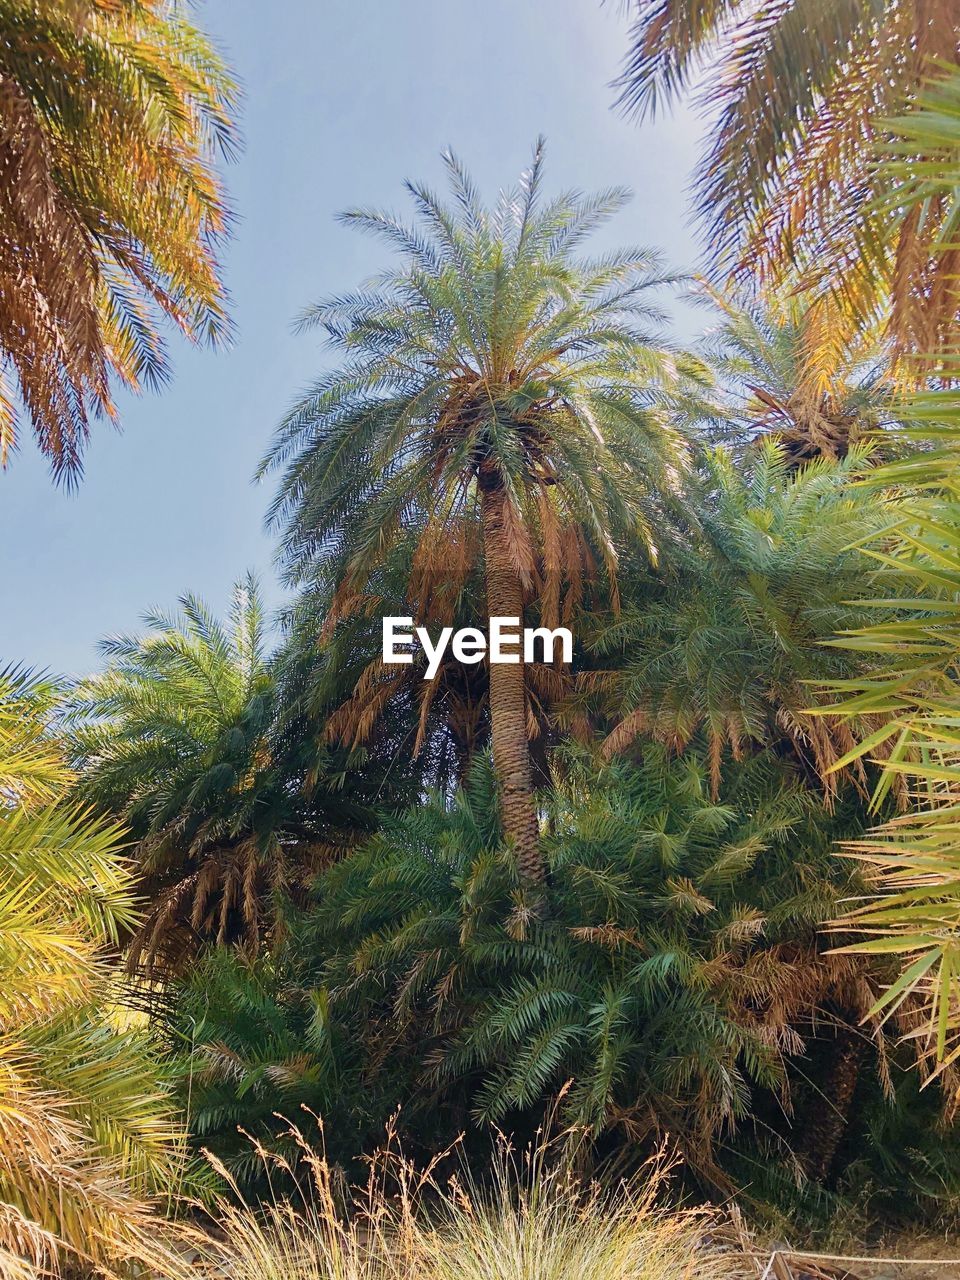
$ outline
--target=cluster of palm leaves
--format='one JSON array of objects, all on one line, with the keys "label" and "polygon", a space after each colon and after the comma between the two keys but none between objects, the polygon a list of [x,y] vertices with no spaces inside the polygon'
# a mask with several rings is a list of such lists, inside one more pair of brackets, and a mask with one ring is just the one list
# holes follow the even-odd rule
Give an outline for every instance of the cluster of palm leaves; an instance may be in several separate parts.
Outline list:
[{"label": "cluster of palm leaves", "polygon": [[835,341],[835,314],[828,302],[806,295],[768,298],[762,306],[746,297],[735,304],[707,286],[702,297],[721,313],[721,322],[709,331],[704,346],[709,365],[720,380],[723,392],[716,405],[717,420],[706,425],[710,436],[736,444],[744,438],[776,438],[795,468],[818,458],[842,459],[853,446],[869,443],[879,452],[892,448],[891,429],[895,424],[893,393],[885,352],[865,334],[853,345]]},{"label": "cluster of palm leaves", "polygon": [[132,869],[121,853],[122,831],[67,800],[70,775],[48,730],[55,689],[21,671],[0,672],[0,1200],[0,1271],[14,1278],[48,1274],[59,1266],[108,1268],[135,1259],[145,1266],[159,1266],[163,1256],[150,1203],[159,1192],[172,1190],[177,1176],[178,1125],[148,1033],[124,1007],[124,988],[108,955],[137,920]]},{"label": "cluster of palm leaves", "polygon": [[19,404],[58,477],[76,479],[93,414],[115,415],[113,396],[116,382],[135,389],[164,380],[167,364],[159,321],[162,317],[196,340],[216,339],[227,331],[227,319],[215,252],[228,218],[213,160],[217,151],[231,145],[234,86],[208,40],[193,26],[178,0],[5,0],[0,9],[0,343],[5,371],[0,386],[0,461],[16,446]]},{"label": "cluster of palm leaves", "polygon": [[[957,392],[944,385],[956,375],[955,356],[940,358],[941,386],[913,396],[902,408],[909,424],[905,434],[913,452],[878,471],[873,482],[895,488],[902,496],[881,541],[874,541],[869,554],[883,570],[883,597],[871,603],[894,616],[845,631],[834,643],[869,660],[868,670],[858,677],[833,683],[832,695],[844,699],[841,710],[851,717],[870,715],[881,723],[850,755],[882,755],[882,774],[874,796],[874,810],[879,812],[886,794],[897,788],[909,794],[908,810],[849,844],[846,851],[870,868],[877,891],[839,923],[848,932],[865,930],[875,936],[851,947],[860,953],[893,953],[905,958],[905,968],[879,1004],[889,1017],[909,999],[922,998],[928,1017],[915,1032],[945,1071],[960,1055],[960,937],[957,804],[960,788],[957,747],[958,697],[957,573],[960,568],[960,536],[957,525],[957,478],[960,408]],[[960,73],[940,74],[916,109],[897,124],[900,140],[888,165],[903,214],[932,200],[945,217],[930,250],[938,255],[945,288],[956,294],[950,265],[958,213],[956,183],[960,168]],[[919,150],[927,157],[920,165],[913,158]]]},{"label": "cluster of palm leaves", "polygon": [[[956,594],[960,567],[960,528],[957,521],[958,400],[955,394],[939,392],[920,404],[937,414],[933,447],[881,470],[876,480],[900,485],[914,496],[904,501],[888,540],[872,553],[886,566],[885,579],[901,596],[880,605],[899,609],[900,617],[847,631],[833,643],[874,659],[865,675],[833,684],[844,714],[879,719],[880,727],[857,745],[856,756],[882,755],[883,774],[875,794],[875,810],[892,787],[908,793],[909,809],[847,845],[847,852],[870,866],[882,896],[873,895],[840,923],[848,930],[865,930],[876,936],[853,947],[860,952],[900,954],[909,961],[897,982],[886,993],[881,1006],[891,1013],[909,996],[922,992],[929,1019],[923,1036],[943,1067],[960,1058],[960,863],[958,859],[960,768],[957,679],[960,650]],[[930,428],[918,424],[914,434],[929,441]]]},{"label": "cluster of palm leaves", "polygon": [[900,355],[933,355],[956,344],[960,311],[954,283],[957,262],[950,189],[939,183],[923,191],[948,141],[934,130],[899,133],[907,184],[877,162],[878,146],[889,140],[892,122],[914,101],[923,79],[960,63],[960,35],[953,0],[839,2],[811,8],[802,0],[777,0],[761,7],[737,2],[703,4],[689,0],[630,0],[632,40],[621,82],[621,104],[629,111],[647,115],[692,90],[711,122],[710,141],[696,179],[696,198],[712,263],[722,277],[730,272],[753,285],[809,289],[832,314],[827,348],[857,343],[864,332],[886,329]]},{"label": "cluster of palm leaves", "polygon": [[199,598],[184,595],[177,613],[148,613],[145,633],[104,640],[105,670],[75,685],[70,696],[69,747],[79,773],[78,794],[101,811],[119,816],[137,842],[138,887],[150,905],[127,941],[127,963],[150,972],[179,967],[209,944],[240,944],[255,951],[275,920],[279,899],[290,894],[368,823],[373,792],[368,773],[355,780],[343,774],[345,760],[299,739],[291,724],[297,712],[291,699],[281,700],[277,687],[286,678],[267,652],[267,625],[256,581],[248,575],[237,584],[229,617],[221,624]]},{"label": "cluster of palm leaves", "polygon": [[[235,1129],[239,1121],[264,1141],[283,1142],[283,1117],[301,1108],[338,1119],[327,1136],[337,1159],[356,1158],[398,1106],[407,1142],[428,1152],[460,1132],[493,1125],[530,1133],[546,1116],[562,1117],[571,1140],[630,1163],[668,1134],[705,1186],[730,1187],[724,1150],[732,1134],[765,1106],[780,1114],[780,1140],[810,1178],[823,1178],[833,1169],[854,1101],[846,1085],[850,1067],[888,1079],[889,1065],[879,1027],[856,1029],[877,999],[884,970],[830,953],[818,925],[857,887],[856,872],[835,858],[832,839],[857,819],[855,799],[833,816],[768,753],[741,764],[715,798],[698,755],[675,760],[662,750],[648,752],[641,766],[622,764],[601,771],[581,753],[568,760],[565,781],[549,795],[550,836],[543,842],[552,909],[549,918],[531,917],[518,896],[518,869],[503,849],[489,767],[477,768],[450,805],[440,799],[384,822],[378,835],[318,879],[312,905],[292,924],[289,944],[272,960],[212,955],[179,996],[171,1017],[188,1057],[193,1128],[241,1180],[254,1181],[263,1170]],[[832,1046],[821,1077],[837,1112],[809,1129],[819,1099],[807,1095],[801,1062],[808,1039]]]},{"label": "cluster of palm leaves", "polygon": [[838,780],[833,768],[856,744],[855,728],[870,727],[867,715],[852,727],[842,716],[810,715],[811,684],[844,677],[853,671],[849,654],[825,646],[841,630],[864,624],[871,615],[864,598],[877,592],[865,572],[867,561],[854,545],[887,519],[875,493],[856,483],[870,472],[870,450],[854,446],[839,463],[821,458],[796,471],[789,451],[769,438],[757,447],[746,475],[725,450],[716,450],[704,459],[699,534],[656,579],[648,579],[616,620],[605,623],[592,643],[614,668],[604,681],[616,719],[604,747],[612,756],[643,735],[682,750],[698,732],[706,737],[713,784],[717,787],[725,752],[734,758],[767,745],[796,760],[812,785],[832,797]]}]

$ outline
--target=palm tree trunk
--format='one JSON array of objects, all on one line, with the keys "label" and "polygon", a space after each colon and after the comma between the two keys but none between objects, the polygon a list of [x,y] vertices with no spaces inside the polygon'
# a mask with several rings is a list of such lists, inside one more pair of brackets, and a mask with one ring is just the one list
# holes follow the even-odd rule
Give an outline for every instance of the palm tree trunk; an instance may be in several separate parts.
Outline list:
[{"label": "palm tree trunk", "polygon": [[816,1106],[808,1117],[806,1131],[798,1153],[805,1172],[809,1178],[821,1182],[827,1181],[833,1169],[838,1151],[848,1126],[860,1070],[865,1054],[863,1037],[853,1029],[840,1028],[832,1049],[826,1083],[826,1101]]},{"label": "palm tree trunk", "polygon": [[[489,693],[494,768],[499,782],[504,833],[516,852],[519,873],[522,883],[538,886],[545,882],[545,870],[539,846],[539,830],[532,777],[528,736],[524,664],[521,651],[517,664],[489,663]],[[507,547],[502,516],[504,498],[501,491],[486,491],[482,491],[481,508],[488,616],[516,618],[523,627],[523,594],[521,581]]]}]

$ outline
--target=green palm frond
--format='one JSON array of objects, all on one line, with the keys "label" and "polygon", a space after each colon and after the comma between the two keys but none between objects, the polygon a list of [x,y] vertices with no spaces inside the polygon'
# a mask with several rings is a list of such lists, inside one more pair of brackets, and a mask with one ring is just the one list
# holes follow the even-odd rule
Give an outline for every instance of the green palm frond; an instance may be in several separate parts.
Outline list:
[{"label": "green palm frond", "polygon": [[496,784],[486,760],[452,802],[439,796],[386,822],[378,835],[322,874],[310,905],[273,958],[212,957],[186,987],[175,1023],[199,1050],[190,1090],[204,1137],[244,1179],[251,1176],[233,1127],[247,1122],[265,1143],[282,1142],[275,1100],[345,1117],[330,1138],[344,1158],[401,1103],[405,1140],[427,1148],[451,1126],[532,1126],[554,1111],[577,1132],[608,1143],[622,1133],[635,1151],[668,1130],[695,1168],[716,1174],[717,1145],[766,1093],[785,1101],[797,1081],[795,1059],[830,1020],[855,1021],[876,1001],[884,966],[827,957],[819,925],[859,884],[855,871],[832,855],[835,832],[856,830],[862,811],[846,792],[832,817],[802,787],[784,782],[782,766],[766,754],[731,769],[715,801],[701,754],[678,759],[646,746],[642,764],[619,762],[601,771],[576,752],[565,762],[564,783],[548,796],[549,831],[544,844],[550,875],[552,914],[547,920],[525,914],[517,897],[517,872],[490,821]]},{"label": "green palm frond", "polygon": [[151,1267],[162,1266],[163,1247],[156,1239],[153,1197],[174,1182],[180,1134],[147,1030],[132,1023],[122,1030],[128,994],[105,955],[138,920],[130,866],[120,857],[123,829],[64,802],[63,792],[72,779],[51,729],[53,688],[9,671],[0,681],[0,775],[4,784],[0,809],[0,1196],[6,1209],[0,1220],[0,1257],[18,1256],[44,1274],[79,1263],[103,1268],[134,1258]]},{"label": "green palm frond", "polygon": [[936,392],[920,398],[912,408],[917,420],[912,433],[925,449],[877,471],[875,482],[900,486],[905,495],[884,540],[868,550],[882,568],[889,598],[875,602],[881,610],[898,609],[897,617],[848,630],[833,643],[841,650],[851,650],[868,661],[866,673],[832,686],[843,714],[880,717],[883,729],[860,740],[850,757],[882,755],[882,774],[873,800],[876,811],[891,788],[899,787],[909,796],[910,810],[849,845],[849,853],[870,869],[877,891],[839,924],[875,935],[871,941],[855,944],[854,951],[903,955],[907,967],[877,1006],[890,1014],[906,1000],[921,996],[928,1016],[914,1028],[942,1065],[960,1057],[960,1020],[957,1015],[960,950],[957,799],[960,794],[960,706],[957,699],[957,657],[960,647],[957,587],[960,582],[960,523],[956,475],[960,428],[960,406],[955,392]]},{"label": "green palm frond", "polygon": [[8,667],[0,670],[0,803],[26,805],[45,802],[60,792],[70,777],[61,755],[47,737],[46,731],[58,692],[54,683],[21,668]]},{"label": "green palm frond", "polygon": [[[856,545],[891,519],[878,495],[858,483],[873,462],[868,444],[852,446],[843,460],[817,459],[798,469],[788,448],[766,439],[753,448],[746,472],[722,448],[705,456],[699,537],[657,577],[646,574],[630,592],[634,600],[616,621],[598,628],[590,644],[613,668],[605,677],[613,725],[605,746],[609,755],[625,750],[641,734],[681,749],[700,732],[708,738],[713,786],[718,787],[723,758],[782,744],[814,786],[822,787],[828,800],[836,791],[833,767],[856,743],[851,729],[841,717],[807,715],[811,684],[854,674],[856,659],[824,645],[838,630],[864,623],[876,613],[865,602],[877,590],[869,575],[873,563]],[[866,710],[862,723],[875,726]]]}]

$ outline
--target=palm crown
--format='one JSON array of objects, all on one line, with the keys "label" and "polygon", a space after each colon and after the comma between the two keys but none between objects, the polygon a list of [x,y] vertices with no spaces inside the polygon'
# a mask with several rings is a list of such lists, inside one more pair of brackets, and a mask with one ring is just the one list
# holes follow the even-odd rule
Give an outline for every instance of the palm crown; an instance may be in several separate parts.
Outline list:
[{"label": "palm crown", "polygon": [[139,841],[138,861],[153,903],[134,940],[132,955],[173,957],[203,937],[256,936],[263,862],[279,875],[283,860],[269,820],[277,815],[264,799],[272,780],[268,734],[272,725],[274,686],[265,651],[265,622],[257,585],[249,578],[237,585],[229,623],[221,624],[195,596],[182,597],[180,614],[149,614],[147,635],[115,637],[102,645],[111,662],[103,672],[78,683],[71,696],[72,751],[83,772],[81,787],[85,797],[108,811],[122,815]]},{"label": "palm crown", "polygon": [[864,338],[853,347],[835,340],[839,328],[835,305],[828,300],[815,301],[790,296],[763,307],[748,303],[739,306],[713,294],[723,313],[721,324],[707,336],[705,355],[729,394],[720,407],[723,432],[730,434],[731,425],[742,437],[771,436],[783,446],[790,464],[800,466],[814,458],[843,459],[852,447],[893,423],[893,387],[889,378],[885,352]]},{"label": "palm crown", "polygon": [[[678,377],[677,361],[645,336],[649,290],[666,278],[651,255],[632,250],[585,262],[573,255],[583,238],[622,206],[627,194],[617,188],[589,198],[570,193],[545,203],[541,197],[543,143],[517,187],[487,211],[457,159],[445,156],[454,203],[448,207],[423,185],[407,184],[419,217],[409,228],[389,214],[365,210],[345,214],[347,221],[384,237],[399,250],[403,261],[368,290],[324,302],[305,313],[304,323],[321,326],[344,359],[290,412],[261,470],[286,467],[271,516],[285,528],[283,553],[292,579],[327,582],[333,594],[328,625],[371,604],[370,577],[396,539],[416,534],[408,590],[411,608],[421,619],[441,621],[482,551],[489,615],[522,618],[524,605],[536,600],[546,623],[575,607],[586,575],[615,580],[617,532],[633,530],[654,549],[658,501],[673,492],[684,458],[683,440],[661,410],[664,392]],[[523,667],[493,666],[490,697],[494,757],[501,784],[506,829],[532,877],[537,878]]]}]

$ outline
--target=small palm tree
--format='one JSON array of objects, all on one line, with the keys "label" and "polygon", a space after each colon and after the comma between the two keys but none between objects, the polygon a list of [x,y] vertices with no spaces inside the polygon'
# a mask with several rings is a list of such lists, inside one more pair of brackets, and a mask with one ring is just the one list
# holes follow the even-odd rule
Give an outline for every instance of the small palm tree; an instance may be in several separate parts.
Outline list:
[{"label": "small palm tree", "polygon": [[[632,250],[585,262],[574,255],[582,239],[624,203],[623,190],[542,201],[543,144],[538,142],[532,166],[493,210],[486,210],[457,159],[445,156],[454,203],[448,207],[423,185],[408,184],[420,219],[409,228],[387,213],[360,210],[345,215],[349,223],[384,237],[401,253],[402,263],[368,290],[323,302],[306,313],[304,324],[322,326],[344,361],[291,410],[260,472],[285,467],[271,519],[285,530],[282,553],[292,580],[328,583],[332,600],[326,628],[359,611],[377,612],[374,573],[398,538],[415,535],[416,547],[406,595],[419,622],[439,622],[481,557],[487,614],[521,620],[534,600],[546,626],[575,611],[586,578],[604,579],[615,594],[618,534],[632,530],[654,550],[661,500],[675,491],[684,460],[683,440],[662,410],[662,391],[677,377],[677,361],[645,335],[652,313],[645,297],[666,278],[652,256]],[[543,879],[528,743],[528,691],[524,664],[491,664],[489,686],[492,744],[506,835],[516,851],[524,885],[538,885]]]},{"label": "small palm tree", "polygon": [[233,86],[212,46],[185,16],[177,0],[36,0],[1,0],[0,17],[0,351],[5,369],[0,386],[0,461],[16,446],[18,398],[57,477],[76,479],[92,414],[115,416],[111,383],[116,379],[134,389],[161,381],[167,368],[158,320],[163,316],[194,339],[216,338],[225,332],[226,320],[215,249],[226,227],[224,200],[212,162],[216,148],[230,146]]},{"label": "small palm tree", "polygon": [[[291,871],[292,849],[319,858],[324,848],[321,823],[311,821],[297,780],[289,778],[277,757],[276,680],[266,652],[266,626],[257,583],[249,576],[237,585],[228,623],[222,625],[196,596],[181,597],[179,614],[147,614],[148,634],[107,640],[102,647],[110,662],[106,670],[77,684],[70,697],[71,746],[78,771],[80,795],[104,811],[122,817],[138,840],[136,858],[149,909],[131,941],[130,961],[177,963],[208,941],[257,944],[264,917],[264,899],[284,885]],[[313,818],[322,811],[322,787],[313,793]],[[340,805],[344,815],[351,810],[346,795]]]},{"label": "small palm tree", "polygon": [[[955,343],[960,327],[960,302],[954,286],[960,254],[953,237],[942,272],[932,246],[949,220],[950,199],[942,190],[910,202],[901,218],[891,213],[889,173],[876,166],[877,140],[917,94],[923,78],[936,63],[958,64],[960,53],[954,0],[829,3],[813,11],[801,0],[780,0],[775,5],[705,4],[697,0],[629,0],[634,19],[621,85],[621,105],[640,113],[651,112],[685,92],[703,71],[700,100],[711,118],[711,142],[695,188],[712,258],[742,276],[757,276],[766,286],[797,277],[824,297],[842,297],[844,304],[830,341],[855,340],[860,327],[884,321],[892,301],[892,333],[900,352],[930,353]],[[933,170],[929,136],[904,145],[905,168],[916,179]]]},{"label": "small palm tree", "polygon": [[721,322],[707,337],[704,354],[728,393],[721,403],[722,429],[728,435],[731,428],[750,439],[771,437],[779,443],[792,464],[798,467],[817,457],[835,460],[846,457],[851,448],[871,438],[891,424],[893,392],[886,355],[864,339],[853,347],[830,340],[838,330],[836,308],[827,300],[814,301],[789,296],[765,307],[733,304],[710,291],[722,314]]},{"label": "small palm tree", "polygon": [[604,744],[608,755],[623,751],[643,734],[680,751],[698,737],[706,737],[713,787],[718,788],[724,752],[734,757],[771,747],[789,756],[830,803],[837,792],[836,766],[857,744],[855,729],[840,715],[809,715],[813,685],[854,676],[862,668],[853,655],[826,646],[838,630],[859,626],[875,615],[863,601],[876,593],[869,560],[853,545],[891,518],[879,494],[856,483],[870,466],[867,446],[854,447],[842,461],[817,460],[796,471],[784,447],[767,439],[757,448],[747,475],[722,448],[706,457],[699,534],[682,554],[673,556],[663,573],[637,584],[620,618],[603,626],[592,642],[614,670],[594,679],[606,687],[615,725]]}]

